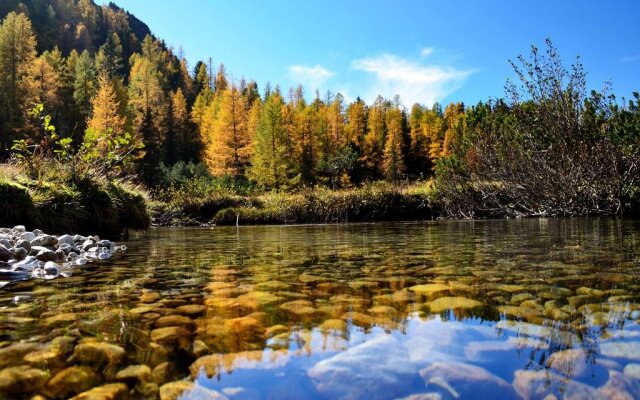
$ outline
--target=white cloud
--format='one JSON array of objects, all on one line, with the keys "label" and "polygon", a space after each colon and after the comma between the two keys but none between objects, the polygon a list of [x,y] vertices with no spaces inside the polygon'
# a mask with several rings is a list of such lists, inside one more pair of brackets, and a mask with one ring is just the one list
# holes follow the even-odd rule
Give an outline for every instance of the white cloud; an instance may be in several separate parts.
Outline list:
[{"label": "white cloud", "polygon": [[423,58],[425,58],[429,56],[433,53],[435,49],[432,47],[424,47],[420,52],[420,56]]},{"label": "white cloud", "polygon": [[407,60],[391,54],[383,54],[376,57],[366,58],[353,61],[352,66],[353,70],[363,71],[374,75],[374,80],[365,95],[367,102],[372,101],[379,94],[386,98],[391,98],[398,94],[407,107],[417,102],[431,106],[435,101],[442,101],[445,97],[461,87],[467,78],[476,71],[457,69],[451,66],[427,65]]},{"label": "white cloud", "polygon": [[298,84],[302,84],[308,92],[308,90],[314,91],[317,89],[322,89],[325,82],[329,79],[334,76],[333,72],[317,64],[318,65],[312,66],[294,65],[288,68],[292,80]]}]

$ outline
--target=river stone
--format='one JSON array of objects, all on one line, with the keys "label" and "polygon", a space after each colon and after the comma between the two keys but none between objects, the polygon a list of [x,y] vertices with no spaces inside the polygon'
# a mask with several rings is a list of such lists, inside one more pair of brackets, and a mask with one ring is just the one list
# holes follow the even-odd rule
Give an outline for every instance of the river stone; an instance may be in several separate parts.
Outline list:
[{"label": "river stone", "polygon": [[620,372],[612,370],[613,371],[609,371],[609,379],[605,385],[600,388],[600,392],[609,399],[614,400],[632,400],[640,398],[640,381]]},{"label": "river stone", "polygon": [[567,350],[557,351],[549,357],[546,364],[547,368],[551,368],[565,376],[571,378],[581,376],[587,371],[587,359],[583,349],[569,349]]},{"label": "river stone", "polygon": [[111,368],[117,367],[125,359],[125,350],[119,346],[102,342],[87,342],[76,345],[72,358],[73,360],[82,364],[90,365],[96,367],[107,366]]},{"label": "river stone", "polygon": [[166,347],[156,343],[151,342],[149,345],[148,355],[145,363],[152,368],[156,367],[156,366],[169,360],[170,352]]},{"label": "river stone", "polygon": [[0,261],[5,262],[9,260],[13,257],[12,253],[5,245],[1,244],[0,245]]},{"label": "river stone", "polygon": [[136,383],[143,383],[151,381],[151,369],[146,365],[131,365],[117,372],[115,376],[115,380],[126,383],[130,382],[135,384]]},{"label": "river stone", "polygon": [[140,297],[140,302],[145,303],[153,303],[157,301],[161,298],[160,294],[156,292],[146,292],[148,293],[143,293]]},{"label": "river stone", "polygon": [[127,385],[120,383],[111,383],[99,387],[95,387],[72,398],[69,400],[129,400],[129,393]]},{"label": "river stone", "polygon": [[484,303],[474,300],[463,297],[442,297],[428,303],[427,303],[431,312],[436,314],[453,309],[464,310],[468,310],[478,308],[484,306]]},{"label": "river stone", "polygon": [[93,240],[89,239],[87,239],[81,244],[81,248],[83,251],[87,251],[91,248],[94,247],[95,242]]},{"label": "river stone", "polygon": [[151,331],[151,339],[155,342],[169,348],[179,349],[187,351],[191,348],[191,332],[183,327],[171,326],[169,327],[164,327],[155,329]]},{"label": "river stone", "polygon": [[200,316],[204,314],[206,308],[202,305],[194,304],[190,304],[192,305],[187,305],[181,306],[176,308],[176,311],[181,314],[185,315],[192,318]]},{"label": "river stone", "polygon": [[162,385],[159,390],[160,400],[208,400],[228,400],[228,398],[219,392],[205,388],[189,381],[175,381]]},{"label": "river stone", "polygon": [[194,321],[190,318],[185,316],[179,315],[169,315],[158,318],[155,322],[155,328],[174,327],[181,327],[186,328],[192,330],[195,326]]},{"label": "river stone", "polygon": [[[37,260],[46,262],[51,261],[57,261],[58,257],[58,255],[55,251],[47,249],[40,249],[36,254],[36,258]],[[33,246],[32,248],[32,252],[37,248],[40,246]]]},{"label": "river stone", "polygon": [[29,252],[27,249],[20,247],[18,247],[13,250],[13,257],[17,260],[22,260],[26,258],[28,256]]},{"label": "river stone", "polygon": [[628,364],[624,369],[624,374],[630,377],[640,380],[640,364]]},{"label": "river stone", "polygon": [[38,350],[34,352],[27,354],[24,358],[24,362],[25,362],[35,367],[44,368],[54,369],[59,367],[64,364],[64,355],[58,349],[52,348],[45,348],[47,349]]},{"label": "river stone", "polygon": [[47,235],[41,235],[32,240],[31,243],[32,246],[36,246],[49,247],[54,246],[58,244],[58,240],[55,236]]},{"label": "river stone", "polygon": [[206,343],[204,341],[200,340],[196,340],[193,342],[193,346],[192,353],[194,357],[198,358],[206,355],[209,354],[210,350]]},{"label": "river stone", "polygon": [[13,367],[0,370],[0,398],[3,398],[2,394],[10,396],[23,394],[37,392],[44,383],[45,383],[48,376],[44,371],[28,366],[23,365],[21,366]]},{"label": "river stone", "polygon": [[153,379],[158,385],[162,385],[173,380],[177,378],[178,372],[175,367],[171,362],[163,362],[155,367],[152,372]]},{"label": "river stone", "polygon": [[0,370],[10,366],[18,365],[22,364],[22,361],[25,355],[40,349],[39,345],[32,343],[15,343],[11,345],[0,349]]},{"label": "river stone", "polygon": [[76,366],[72,366],[57,373],[46,385],[46,390],[48,394],[55,398],[66,398],[85,391],[100,384],[101,380],[100,376],[92,369],[88,367]]},{"label": "river stone", "polygon": [[[348,327],[347,323],[341,319],[327,319],[320,325],[320,329],[324,332],[331,331],[339,333],[346,332]],[[286,328],[285,330],[280,333],[288,332],[290,328]],[[277,327],[282,325],[276,325]]]},{"label": "river stone", "polygon": [[482,368],[468,364],[453,362],[435,362],[428,367],[424,368],[419,371],[420,375],[423,379],[428,389],[437,390],[457,398],[492,399],[518,399],[517,395],[509,383]]},{"label": "river stone", "polygon": [[42,322],[49,327],[58,326],[63,326],[71,324],[77,321],[77,317],[75,313],[61,313],[63,314],[58,314],[47,318]]},{"label": "river stone", "polygon": [[26,227],[23,225],[15,225],[11,230],[17,233],[22,233],[26,232]]},{"label": "river stone", "polygon": [[36,237],[36,235],[32,232],[25,232],[21,234],[20,233],[19,238],[20,240],[24,240],[29,242],[29,243],[35,239]]},{"label": "river stone", "polygon": [[296,300],[287,302],[280,305],[279,308],[283,310],[291,313],[300,315],[301,314],[314,314],[315,310],[311,301],[307,300]]},{"label": "river stone", "polygon": [[413,286],[408,289],[414,292],[428,297],[433,297],[449,293],[450,289],[451,289],[449,285],[440,283],[433,283],[431,284],[426,284]]},{"label": "river stone", "polygon": [[59,245],[66,244],[72,247],[75,247],[75,242],[72,236],[71,236],[67,234],[60,236],[57,238],[58,242]]},{"label": "river stone", "polygon": [[416,370],[409,358],[409,352],[397,339],[389,335],[382,335],[363,343],[355,346],[328,359],[320,361],[311,368],[307,374],[313,381],[318,391],[326,397],[338,399],[363,399],[372,400],[394,398],[405,391],[407,382],[411,381],[415,375]]},{"label": "river stone", "polygon": [[609,342],[601,344],[600,347],[601,354],[607,357],[614,358],[622,358],[632,360],[640,360],[640,342]]},{"label": "river stone", "polygon": [[517,370],[514,375],[513,387],[523,400],[529,400],[550,398],[554,398],[568,400],[606,400],[607,397],[594,388],[583,383],[571,380],[547,370],[535,371]]}]

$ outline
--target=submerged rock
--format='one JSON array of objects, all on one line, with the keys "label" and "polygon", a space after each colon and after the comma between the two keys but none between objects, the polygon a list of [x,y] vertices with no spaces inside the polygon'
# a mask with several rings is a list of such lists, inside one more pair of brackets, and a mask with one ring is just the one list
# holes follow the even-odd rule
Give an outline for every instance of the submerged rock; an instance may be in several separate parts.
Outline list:
[{"label": "submerged rock", "polygon": [[318,391],[325,396],[336,399],[364,399],[371,400],[392,398],[399,395],[405,391],[407,383],[414,379],[417,369],[410,360],[408,350],[393,336],[383,335],[351,348],[328,359],[319,362],[310,369],[307,374],[313,381]]},{"label": "submerged rock", "polygon": [[127,383],[130,382],[134,384],[141,383],[145,383],[151,381],[152,377],[152,373],[150,368],[146,365],[130,365],[122,370],[118,371],[115,376],[115,380],[118,381]]},{"label": "submerged rock", "polygon": [[151,339],[157,343],[171,349],[180,349],[186,351],[190,350],[191,344],[191,331],[182,327],[172,326],[168,327],[158,328],[151,331]]},{"label": "submerged rock", "polygon": [[630,377],[640,380],[640,364],[628,364],[624,369],[624,374]]},{"label": "submerged rock", "polygon": [[2,369],[11,366],[22,364],[23,357],[28,354],[32,352],[36,351],[40,349],[40,345],[33,343],[16,343],[9,346],[0,349],[0,369]]},{"label": "submerged rock", "polygon": [[159,390],[160,400],[208,400],[229,400],[226,396],[216,391],[205,388],[189,381],[175,381],[162,385]]},{"label": "submerged rock", "polygon": [[31,245],[34,246],[40,246],[47,247],[54,246],[58,244],[58,240],[55,236],[47,235],[40,235],[31,241]]},{"label": "submerged rock", "polygon": [[172,327],[182,327],[192,330],[195,326],[194,321],[190,318],[185,316],[179,315],[169,315],[158,318],[155,322],[155,328]]},{"label": "submerged rock", "polygon": [[111,383],[103,386],[95,387],[72,398],[69,400],[125,400],[129,399],[129,391],[127,385],[120,383]]},{"label": "submerged rock", "polygon": [[172,381],[177,378],[178,373],[175,367],[172,363],[168,362],[163,362],[155,367],[152,372],[152,377],[155,383],[162,385],[168,382]]},{"label": "submerged rock", "polygon": [[46,385],[46,391],[49,396],[56,398],[66,398],[85,391],[101,383],[101,378],[94,370],[88,367],[76,366],[72,366],[57,373]]},{"label": "submerged rock", "polygon": [[478,308],[484,306],[484,303],[478,301],[463,297],[442,297],[428,303],[429,310],[433,313],[439,314],[439,313],[453,309],[456,310],[468,310]]},{"label": "submerged rock", "polygon": [[435,362],[429,366],[419,371],[428,389],[437,391],[453,398],[496,399],[501,399],[506,400],[519,398],[509,383],[482,368],[472,365],[454,362]]},{"label": "submerged rock", "polygon": [[583,383],[568,379],[550,371],[533,371],[517,370],[514,375],[513,387],[523,400],[529,400],[551,398],[570,400],[583,400],[587,399],[598,400],[605,400],[608,398],[596,389]]},{"label": "submerged rock", "polygon": [[12,367],[0,370],[0,397],[7,396],[6,398],[22,397],[21,395],[37,392],[47,380],[48,376],[43,370],[24,365],[20,366]]},{"label": "submerged rock", "polygon": [[640,341],[638,342],[609,342],[601,344],[600,347],[601,354],[607,357],[614,358],[620,358],[632,360],[640,360]]},{"label": "submerged rock", "polygon": [[112,368],[116,367],[123,362],[126,353],[122,347],[104,342],[87,342],[76,345],[72,358],[73,360],[82,364],[90,365],[98,368],[99,367],[106,366]]},{"label": "submerged rock", "polygon": [[631,400],[640,398],[640,380],[621,373],[617,371],[609,371],[609,379],[605,385],[600,388],[600,392],[609,399],[616,400]]},{"label": "submerged rock", "polygon": [[587,358],[583,349],[569,349],[567,350],[559,351],[554,353],[548,358],[546,366],[555,370],[565,376],[571,378],[583,375],[587,369]]}]

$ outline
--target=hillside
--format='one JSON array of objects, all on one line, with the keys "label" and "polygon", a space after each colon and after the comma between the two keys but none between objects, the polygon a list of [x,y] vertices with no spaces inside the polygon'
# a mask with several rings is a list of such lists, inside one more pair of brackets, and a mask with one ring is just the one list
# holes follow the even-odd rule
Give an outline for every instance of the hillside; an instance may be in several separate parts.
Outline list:
[{"label": "hillside", "polygon": [[146,24],[113,3],[103,6],[96,5],[92,0],[3,0],[0,4],[0,20],[12,11],[21,11],[28,15],[32,23],[37,41],[37,52],[41,53],[57,46],[64,54],[68,54],[74,49],[80,53],[85,49],[91,52],[97,51],[105,42],[111,33],[115,32],[119,35],[123,49],[123,56],[127,59],[135,52],[140,52],[140,44],[146,36],[152,33]]}]

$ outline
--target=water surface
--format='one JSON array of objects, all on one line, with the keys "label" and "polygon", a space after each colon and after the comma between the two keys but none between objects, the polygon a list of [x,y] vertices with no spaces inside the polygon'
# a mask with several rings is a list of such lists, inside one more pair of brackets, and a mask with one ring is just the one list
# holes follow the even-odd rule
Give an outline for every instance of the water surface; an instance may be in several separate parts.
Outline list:
[{"label": "water surface", "polygon": [[640,397],[640,223],[615,219],[540,220],[444,222],[183,229],[160,229],[137,235],[127,244],[129,251],[105,263],[78,267],[72,277],[53,281],[32,281],[9,284],[0,291],[0,398],[19,398],[38,393],[63,399],[98,386],[105,393],[123,388],[104,384],[122,381],[132,398],[327,399],[389,399],[409,397],[426,399],[475,398],[581,398]]}]

